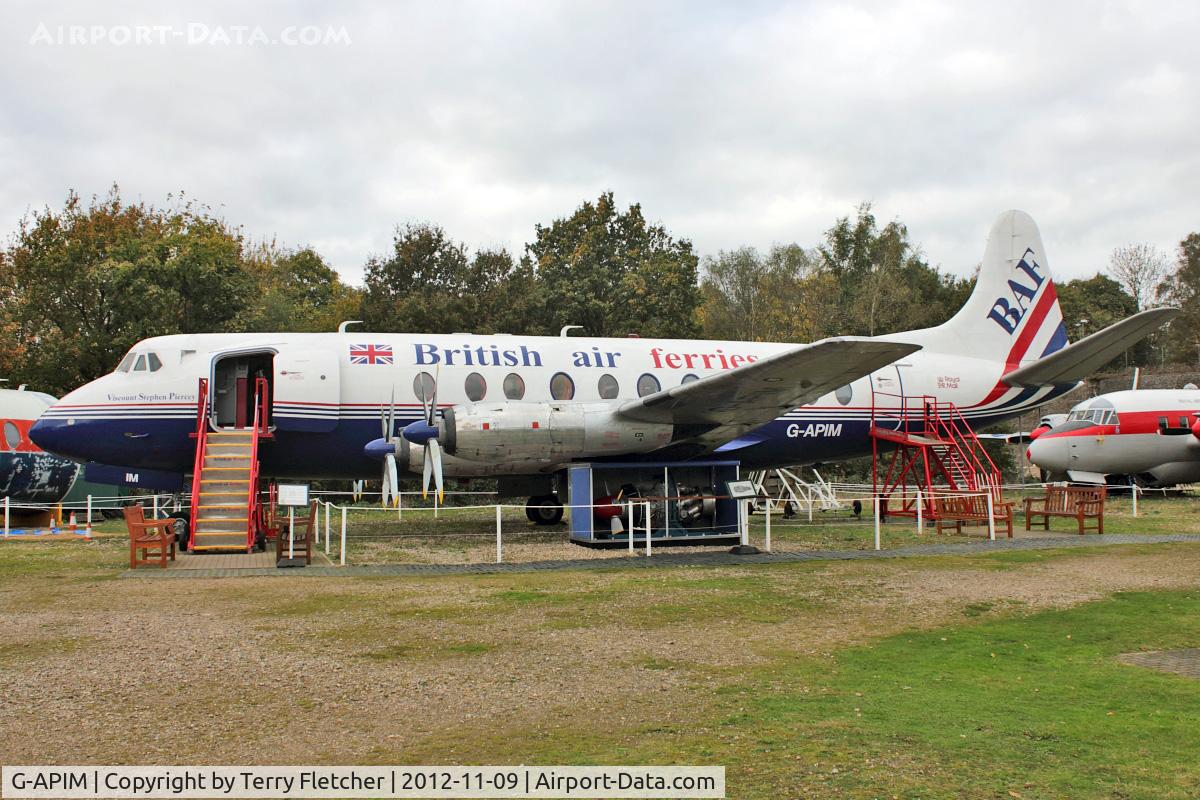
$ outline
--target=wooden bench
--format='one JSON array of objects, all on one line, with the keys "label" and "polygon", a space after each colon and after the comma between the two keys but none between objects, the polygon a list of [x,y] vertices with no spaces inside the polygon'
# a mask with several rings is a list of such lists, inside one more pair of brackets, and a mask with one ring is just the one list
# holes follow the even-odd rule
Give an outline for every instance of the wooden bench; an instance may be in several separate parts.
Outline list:
[{"label": "wooden bench", "polygon": [[[317,501],[313,500],[310,504],[307,517],[295,516],[294,521],[294,533],[292,537],[292,550],[296,557],[303,557],[306,564],[311,564],[314,528],[317,521]],[[276,538],[276,562],[288,558],[289,548],[289,520],[287,514],[279,514],[277,518],[279,522],[278,534]]]},{"label": "wooden bench", "polygon": [[[942,533],[944,528],[953,527],[955,532],[961,534],[963,523],[987,525],[989,521],[986,496],[982,494],[948,495],[933,495],[934,514],[937,533]],[[997,528],[1002,524],[1005,526],[1007,538],[1013,538],[1013,502],[993,501],[992,515]]]},{"label": "wooden bench", "polygon": [[1048,530],[1050,517],[1064,517],[1076,520],[1079,534],[1083,535],[1087,529],[1086,521],[1092,519],[1096,521],[1093,530],[1103,535],[1103,517],[1107,488],[1102,486],[1049,486],[1044,496],[1026,498],[1024,502],[1025,518],[1025,530],[1030,530],[1035,517],[1040,518],[1040,524],[1043,530]]},{"label": "wooden bench", "polygon": [[[173,562],[176,557],[176,539],[174,529],[177,520],[173,518],[155,519],[149,520],[145,519],[144,508],[139,505],[131,505],[124,508],[124,517],[130,537],[130,569],[136,569],[138,565],[157,563],[161,568],[166,569],[168,556]],[[152,553],[157,555],[152,558]]]}]

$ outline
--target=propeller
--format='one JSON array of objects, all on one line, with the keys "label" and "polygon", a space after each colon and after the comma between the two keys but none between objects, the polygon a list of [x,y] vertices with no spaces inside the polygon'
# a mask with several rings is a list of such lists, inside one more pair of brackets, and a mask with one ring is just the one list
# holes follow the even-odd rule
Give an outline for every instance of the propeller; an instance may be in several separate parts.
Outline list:
[{"label": "propeller", "polygon": [[381,417],[382,438],[387,450],[383,454],[383,465],[381,502],[384,507],[395,506],[399,498],[398,474],[396,465],[394,441],[395,431],[395,414],[394,391],[393,387],[389,404],[386,410],[381,404]]},{"label": "propeller", "polygon": [[432,395],[427,397],[425,382],[420,380],[420,398],[422,405],[422,418],[403,427],[398,438],[395,431],[395,416],[394,387],[390,405],[386,408],[381,405],[381,438],[372,441],[365,445],[364,452],[367,456],[384,462],[382,499],[384,506],[395,505],[399,498],[396,456],[404,442],[423,447],[424,462],[422,496],[427,498],[431,481],[435,485],[439,502],[444,500],[444,486],[441,447],[439,440],[441,431],[435,422],[437,389],[437,377],[435,376]]},{"label": "propeller", "polygon": [[441,453],[441,448],[438,441],[439,431],[434,420],[439,375],[435,375],[432,395],[427,397],[424,380],[420,381],[420,397],[423,409],[423,418],[409,424],[402,429],[401,434],[405,440],[415,445],[420,445],[424,447],[422,494],[423,498],[427,497],[431,480],[435,484],[439,502],[444,501],[444,486]]}]

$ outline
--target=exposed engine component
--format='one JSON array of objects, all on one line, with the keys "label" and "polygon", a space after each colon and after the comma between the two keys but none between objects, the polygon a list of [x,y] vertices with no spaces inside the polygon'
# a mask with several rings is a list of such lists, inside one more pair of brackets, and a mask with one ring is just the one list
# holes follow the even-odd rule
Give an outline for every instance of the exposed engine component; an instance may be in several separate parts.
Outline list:
[{"label": "exposed engine component", "polygon": [[439,439],[447,453],[457,458],[473,461],[529,461],[649,452],[667,445],[672,439],[673,426],[669,424],[639,422],[617,416],[613,403],[567,403],[506,401],[458,405],[446,410],[438,423]]}]

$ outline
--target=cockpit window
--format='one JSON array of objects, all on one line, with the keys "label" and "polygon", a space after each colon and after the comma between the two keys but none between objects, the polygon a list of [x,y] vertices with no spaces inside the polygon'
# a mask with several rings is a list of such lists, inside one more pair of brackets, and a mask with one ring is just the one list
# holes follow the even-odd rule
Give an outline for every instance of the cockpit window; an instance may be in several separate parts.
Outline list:
[{"label": "cockpit window", "polygon": [[1067,420],[1076,421],[1085,421],[1097,425],[1115,425],[1120,423],[1116,413],[1114,409],[1077,409],[1070,412]]},{"label": "cockpit window", "polygon": [[157,354],[152,352],[147,354],[147,360],[149,371],[153,372],[158,370],[162,367],[162,363]]},{"label": "cockpit window", "polygon": [[145,355],[138,355],[133,368],[133,371],[146,371],[146,359]]},{"label": "cockpit window", "polygon": [[129,372],[133,364],[136,354],[132,352],[127,353],[118,365],[115,371],[125,373]]}]

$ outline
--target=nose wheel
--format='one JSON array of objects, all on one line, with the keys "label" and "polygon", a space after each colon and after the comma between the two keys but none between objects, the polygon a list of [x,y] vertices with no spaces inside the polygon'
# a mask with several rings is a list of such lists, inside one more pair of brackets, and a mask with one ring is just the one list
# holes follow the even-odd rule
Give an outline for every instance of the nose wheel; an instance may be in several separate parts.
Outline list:
[{"label": "nose wheel", "polygon": [[527,519],[538,525],[553,525],[559,523],[563,516],[563,505],[556,495],[545,495],[528,498],[526,509]]}]

